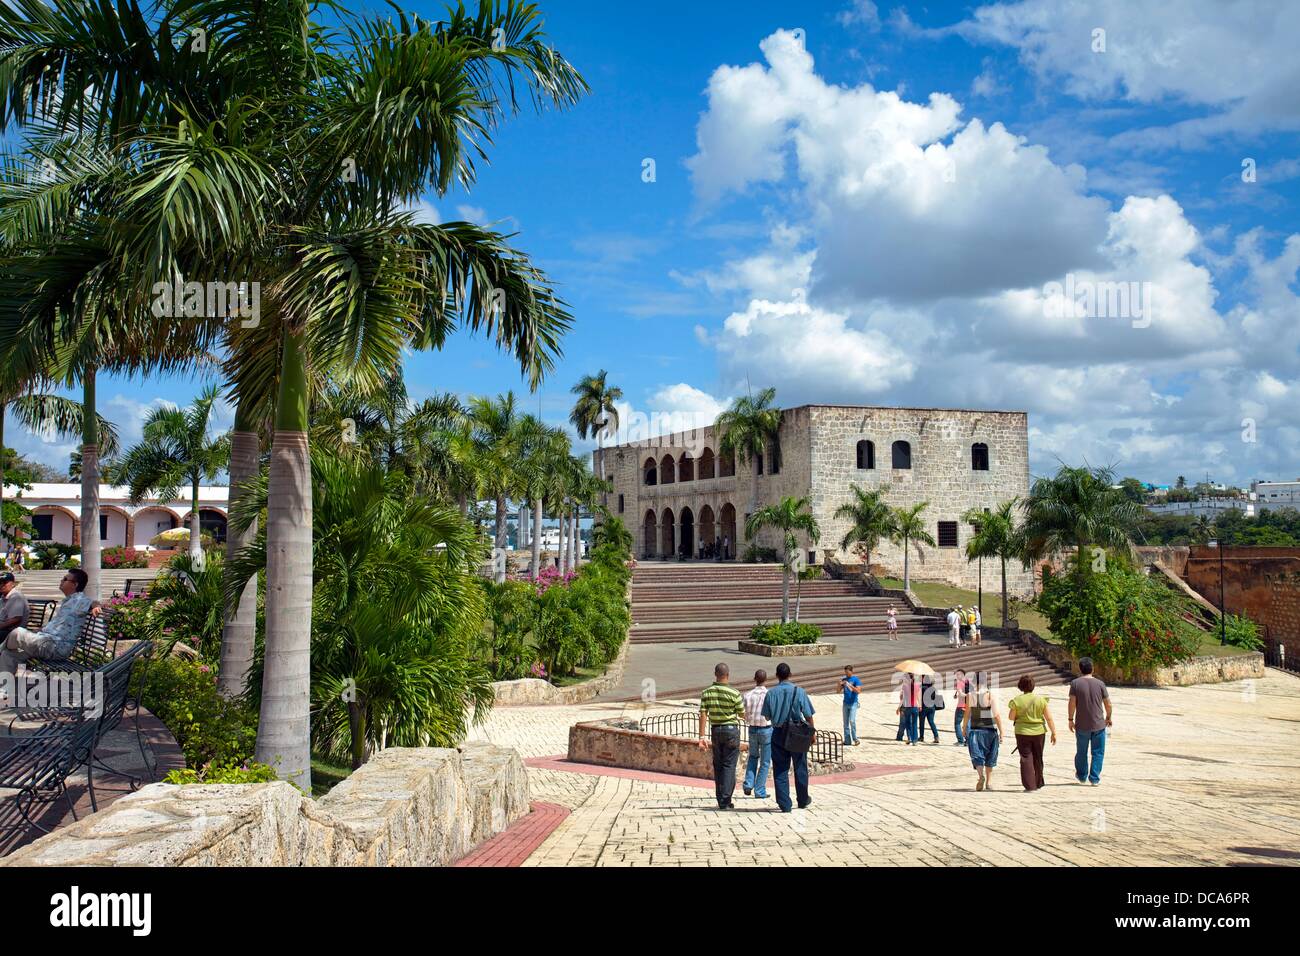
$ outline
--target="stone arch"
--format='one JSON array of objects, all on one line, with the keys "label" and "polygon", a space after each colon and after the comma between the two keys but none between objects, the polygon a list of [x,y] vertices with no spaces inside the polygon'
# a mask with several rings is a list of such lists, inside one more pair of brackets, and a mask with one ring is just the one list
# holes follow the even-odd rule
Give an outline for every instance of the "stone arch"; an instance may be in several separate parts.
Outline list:
[{"label": "stone arch", "polygon": [[676,479],[674,457],[670,454],[665,454],[662,458],[659,464],[660,478],[660,484],[667,484],[674,483]]},{"label": "stone arch", "polygon": [[718,477],[722,478],[735,476],[735,458],[734,453],[723,452],[718,455]]},{"label": "stone arch", "polygon": [[697,477],[700,479],[711,479],[715,477],[716,473],[716,462],[714,454],[711,448],[705,447],[699,460],[699,465],[697,471]]},{"label": "stone arch", "polygon": [[[32,509],[33,517],[37,516],[50,515],[56,517],[51,523],[51,535],[50,539],[36,538],[32,540],[48,540],[75,547],[80,545],[80,516],[68,508],[58,505],[40,505]],[[56,519],[60,516],[66,517],[70,523],[66,526]]]},{"label": "stone arch", "polygon": [[652,457],[646,459],[642,466],[643,478],[643,484],[647,486],[653,486],[657,484],[657,461]]},{"label": "stone arch", "polygon": [[677,478],[678,482],[694,481],[695,477],[695,461],[689,451],[684,451],[679,458],[677,462]]},{"label": "stone arch", "polygon": [[903,440],[897,440],[892,443],[891,450],[891,467],[896,470],[910,470],[912,466],[912,452],[910,442]]},{"label": "stone arch", "polygon": [[988,444],[981,442],[972,443],[971,450],[971,468],[975,471],[989,471],[989,453]]},{"label": "stone arch", "polygon": [[864,439],[858,441],[856,447],[856,468],[860,470],[870,470],[875,469],[875,447],[874,442]]},{"label": "stone arch", "polygon": [[[181,515],[169,507],[162,505],[147,505],[136,510],[134,517],[134,528],[137,545],[148,545],[157,534],[181,526]],[[167,527],[163,527],[165,516]]]},{"label": "stone arch", "polygon": [[719,527],[718,532],[723,540],[722,544],[728,552],[723,557],[734,558],[737,552],[736,521],[736,509],[732,503],[728,502],[722,505],[719,514]]},{"label": "stone arch", "polygon": [[[105,528],[106,534],[101,534],[101,547],[133,547],[134,523],[133,516],[122,507],[101,502],[99,506],[100,519],[101,525]],[[116,532],[118,528],[122,529],[120,535]],[[120,517],[120,522],[112,520]]]},{"label": "stone arch", "polygon": [[657,553],[657,520],[654,510],[646,510],[643,520],[643,532],[642,553],[645,558],[654,557]]},{"label": "stone arch", "polygon": [[[200,505],[199,512],[201,534],[205,533],[213,537],[218,544],[224,542],[227,528],[227,515],[224,509],[209,505]],[[192,508],[183,515],[182,523],[185,527],[189,527],[193,512]]]},{"label": "stone arch", "polygon": [[690,507],[683,507],[680,513],[680,537],[679,552],[688,557],[692,557],[696,554],[695,522],[694,515]]},{"label": "stone arch", "polygon": [[661,515],[660,522],[659,551],[660,557],[671,558],[676,555],[676,538],[675,517],[671,508],[665,508]]},{"label": "stone arch", "polygon": [[706,504],[700,508],[698,534],[698,545],[707,548],[714,544],[717,537],[715,525],[716,521],[715,513],[710,505]]}]

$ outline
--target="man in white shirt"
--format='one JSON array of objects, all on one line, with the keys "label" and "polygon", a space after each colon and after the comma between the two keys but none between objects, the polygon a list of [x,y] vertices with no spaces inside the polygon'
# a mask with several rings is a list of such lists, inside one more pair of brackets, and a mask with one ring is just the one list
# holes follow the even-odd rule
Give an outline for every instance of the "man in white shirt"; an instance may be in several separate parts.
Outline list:
[{"label": "man in white shirt", "polygon": [[759,799],[767,799],[766,785],[770,767],[772,730],[771,721],[762,714],[763,706],[767,693],[765,670],[759,669],[754,674],[755,686],[743,696],[748,734],[748,756],[742,792],[747,796],[753,794]]},{"label": "man in white shirt", "polygon": [[960,616],[957,609],[951,609],[946,618],[949,631],[948,644],[951,646],[960,646]]}]

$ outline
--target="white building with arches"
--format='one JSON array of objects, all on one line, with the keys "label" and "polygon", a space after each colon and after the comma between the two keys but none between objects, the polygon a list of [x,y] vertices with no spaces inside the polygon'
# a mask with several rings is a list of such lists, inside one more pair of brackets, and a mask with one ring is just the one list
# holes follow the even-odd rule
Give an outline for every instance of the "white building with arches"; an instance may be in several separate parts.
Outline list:
[{"label": "white building with arches", "polygon": [[[144,547],[158,533],[180,526],[188,527],[192,509],[191,500],[162,501],[155,498],[146,498],[138,504],[131,504],[126,486],[99,485],[100,541],[102,547]],[[5,485],[4,500],[15,500],[31,511],[30,523],[35,527],[32,541],[51,541],[76,547],[81,545],[81,483],[37,483],[26,489]],[[199,490],[199,514],[202,529],[220,541],[225,538],[227,516],[228,490],[227,486],[201,486]]]},{"label": "white building with arches", "polygon": [[[965,547],[974,529],[960,520],[968,509],[993,509],[1002,502],[1029,493],[1028,428],[1026,412],[835,405],[806,405],[784,410],[779,437],[764,454],[740,467],[719,454],[719,438],[712,426],[596,450],[594,467],[614,484],[604,504],[634,532],[638,558],[692,556],[719,550],[725,538],[732,558],[745,552],[744,526],[754,495],[760,508],[787,496],[808,497],[822,534],[819,545],[803,542],[810,563],[821,563],[828,553],[854,560],[838,547],[850,523],[835,517],[835,510],[852,500],[851,483],[868,490],[886,487],[885,501],[897,507],[929,502],[923,514],[937,546],[911,550],[911,573],[916,580],[944,581],[974,589],[980,580],[980,565],[966,560]],[[884,541],[871,559],[892,575],[902,577],[902,550]],[[1016,562],[1008,565],[1008,585],[1018,594],[1032,590],[1032,575]],[[986,591],[999,588],[997,562],[983,561],[983,583]],[[777,547],[775,532],[759,535],[759,546]]]}]

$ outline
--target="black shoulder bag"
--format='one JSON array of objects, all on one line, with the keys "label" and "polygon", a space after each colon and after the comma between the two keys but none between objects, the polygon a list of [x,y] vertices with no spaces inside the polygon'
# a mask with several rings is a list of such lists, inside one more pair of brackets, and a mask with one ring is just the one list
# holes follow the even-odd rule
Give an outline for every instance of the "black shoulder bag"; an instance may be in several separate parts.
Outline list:
[{"label": "black shoulder bag", "polygon": [[788,752],[794,754],[806,754],[811,747],[815,736],[815,729],[801,717],[795,718],[795,711],[792,705],[791,718],[782,725],[785,732],[784,749]]}]

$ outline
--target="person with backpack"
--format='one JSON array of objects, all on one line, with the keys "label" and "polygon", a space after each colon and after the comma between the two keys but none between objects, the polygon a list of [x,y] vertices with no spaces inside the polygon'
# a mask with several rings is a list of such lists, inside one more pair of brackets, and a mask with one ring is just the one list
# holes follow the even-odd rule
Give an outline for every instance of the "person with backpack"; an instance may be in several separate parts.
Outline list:
[{"label": "person with backpack", "polygon": [[797,803],[799,809],[804,809],[811,804],[807,751],[814,730],[812,717],[815,711],[807,693],[791,680],[791,668],[783,661],[775,669],[779,684],[769,690],[764,700],[761,713],[772,725],[772,766],[776,802],[781,812],[788,813],[793,810],[789,792],[789,772],[793,763]]},{"label": "person with backpack", "polygon": [[987,684],[987,675],[980,671],[976,676],[973,691],[968,694],[963,727],[972,764],[977,773],[976,791],[991,790],[991,774],[997,763],[999,749],[1003,736],[1002,720],[992,693]]}]

